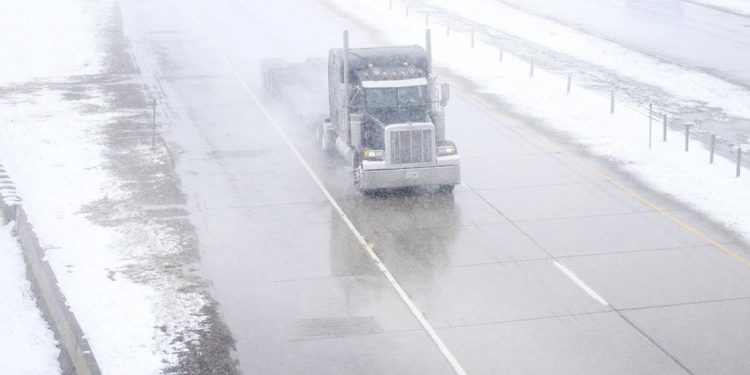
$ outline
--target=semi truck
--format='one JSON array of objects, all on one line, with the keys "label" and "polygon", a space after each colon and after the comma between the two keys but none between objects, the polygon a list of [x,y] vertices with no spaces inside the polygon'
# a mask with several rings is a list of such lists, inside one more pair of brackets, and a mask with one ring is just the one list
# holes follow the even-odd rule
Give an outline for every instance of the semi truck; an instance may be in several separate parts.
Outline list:
[{"label": "semi truck", "polygon": [[[444,192],[451,192],[460,181],[460,159],[456,145],[445,137],[445,118],[444,109],[449,99],[449,86],[445,83],[439,83],[432,70],[431,44],[430,33],[427,29],[425,48],[417,45],[362,48],[349,48],[348,31],[343,32],[343,48],[330,49],[326,65],[322,60],[312,60],[299,64],[290,64],[276,60],[264,62],[262,75],[265,88],[276,95],[295,96],[287,99],[292,105],[305,104],[323,84],[319,82],[302,89],[288,90],[288,86],[299,86],[300,81],[314,82],[316,77],[327,76],[329,117],[315,126],[315,139],[325,153],[339,154],[351,167],[354,185],[364,192],[393,188],[433,186]],[[325,64],[327,73],[319,72]]]}]

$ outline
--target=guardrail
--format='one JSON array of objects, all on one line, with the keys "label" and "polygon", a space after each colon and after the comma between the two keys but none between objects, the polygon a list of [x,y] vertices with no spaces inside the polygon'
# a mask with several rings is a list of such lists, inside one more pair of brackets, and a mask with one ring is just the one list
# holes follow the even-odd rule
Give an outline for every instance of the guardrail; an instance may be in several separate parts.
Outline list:
[{"label": "guardrail", "polygon": [[101,375],[98,364],[85,336],[74,315],[67,306],[66,300],[58,285],[57,280],[49,264],[45,259],[45,251],[40,242],[14,189],[12,182],[2,166],[0,166],[0,210],[4,224],[15,221],[14,232],[22,249],[24,261],[27,269],[26,273],[31,285],[38,306],[46,320],[50,325],[61,349],[59,360],[64,374],[73,372],[80,375]]}]

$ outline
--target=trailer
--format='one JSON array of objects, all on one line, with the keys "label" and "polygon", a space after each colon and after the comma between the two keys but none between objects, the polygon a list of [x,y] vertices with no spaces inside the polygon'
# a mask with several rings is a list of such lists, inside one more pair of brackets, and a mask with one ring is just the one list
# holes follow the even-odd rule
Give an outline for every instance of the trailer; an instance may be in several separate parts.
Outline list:
[{"label": "trailer", "polygon": [[321,81],[327,76],[329,117],[316,126],[314,134],[323,152],[339,154],[351,168],[354,183],[361,191],[420,186],[437,186],[441,191],[450,192],[460,181],[460,159],[456,145],[445,137],[445,119],[444,110],[449,98],[449,87],[446,83],[439,84],[432,70],[430,34],[428,29],[426,37],[426,48],[417,45],[365,48],[349,48],[348,33],[344,31],[344,47],[330,50],[326,65],[323,59],[312,59],[303,63],[291,64],[278,60],[265,60],[262,69],[264,89],[294,104],[309,107],[320,105],[321,91],[325,84]]}]

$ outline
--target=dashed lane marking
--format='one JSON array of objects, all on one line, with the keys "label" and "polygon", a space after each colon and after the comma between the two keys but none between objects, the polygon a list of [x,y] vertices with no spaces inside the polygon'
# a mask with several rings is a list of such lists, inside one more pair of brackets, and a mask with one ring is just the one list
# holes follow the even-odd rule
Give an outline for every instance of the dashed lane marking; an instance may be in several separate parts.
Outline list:
[{"label": "dashed lane marking", "polygon": [[558,260],[552,261],[556,267],[564,274],[568,277],[591,297],[601,304],[609,307],[610,305],[598,294],[573,273],[570,269],[560,263]]}]

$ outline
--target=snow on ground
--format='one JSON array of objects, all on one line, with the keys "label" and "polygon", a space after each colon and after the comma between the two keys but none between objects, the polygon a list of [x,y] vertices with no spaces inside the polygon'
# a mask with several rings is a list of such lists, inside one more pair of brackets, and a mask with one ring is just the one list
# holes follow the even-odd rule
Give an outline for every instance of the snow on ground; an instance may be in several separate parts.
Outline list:
[{"label": "snow on ground", "polygon": [[52,332],[38,310],[28,282],[25,275],[25,266],[20,248],[16,240],[11,233],[12,223],[0,227],[0,302],[0,349],[0,373],[4,374],[27,375],[49,375],[61,373],[57,359],[59,352],[56,341]]},{"label": "snow on ground", "polygon": [[459,3],[447,0],[424,0],[425,4],[474,21],[487,27],[499,30],[527,41],[576,59],[594,63],[608,70],[645,84],[662,88],[683,102],[701,102],[710,106],[723,109],[726,115],[746,118],[750,118],[750,92],[744,88],[708,74],[663,61],[597,37],[586,34],[572,28],[541,17],[529,14],[497,1],[487,0],[466,0]]},{"label": "snow on ground", "polygon": [[[169,283],[180,276],[159,274],[158,267],[149,265],[152,258],[166,258],[180,249],[179,238],[152,223],[128,220],[132,212],[112,212],[107,203],[115,201],[127,201],[129,192],[122,181],[109,170],[105,153],[109,152],[104,133],[106,128],[120,119],[135,116],[131,108],[125,113],[112,112],[118,97],[105,89],[108,56],[107,28],[111,27],[115,0],[33,0],[0,3],[0,160],[13,180],[32,224],[47,252],[47,258],[58,279],[60,287],[88,339],[102,371],[107,374],[156,374],[178,363],[178,355],[205,319],[199,312],[206,302],[202,295]],[[14,322],[9,328],[35,330],[39,324],[32,319],[38,312],[7,310],[3,299],[1,324]],[[11,355],[14,362],[32,353],[10,354],[26,345],[24,340],[14,341],[13,336],[2,335],[0,356]],[[11,293],[4,287],[21,285],[24,274],[0,272],[0,277],[9,279],[0,284],[0,293]],[[46,366],[49,358],[57,359],[50,348],[40,348],[38,363],[30,359],[26,365]],[[110,223],[95,222],[93,218],[99,210],[117,218]],[[0,373],[18,373],[14,371],[1,371],[8,362],[0,360]],[[1,248],[2,257],[14,251]],[[0,258],[0,266],[5,267],[5,261]]]},{"label": "snow on ground", "polygon": [[[103,371],[109,374],[127,370],[142,374],[156,373],[162,366],[154,329],[158,324],[152,310],[152,301],[157,295],[147,287],[122,278],[118,273],[128,263],[118,243],[124,240],[122,235],[112,229],[93,225],[81,211],[83,206],[94,200],[106,197],[113,199],[118,198],[118,185],[103,170],[102,148],[94,143],[91,138],[97,127],[109,120],[110,114],[81,113],[88,107],[102,106],[102,98],[92,98],[83,103],[67,101],[59,90],[44,89],[33,94],[18,93],[1,101],[4,122],[0,128],[0,157],[14,181],[29,218],[47,252],[47,258],[58,278],[59,285],[86,335]],[[136,253],[143,249],[131,249]]]},{"label": "snow on ground", "polygon": [[[64,77],[76,74],[94,74],[99,72],[102,55],[98,46],[96,29],[92,29],[90,19],[95,16],[92,9],[83,1],[31,0],[33,1],[0,1],[0,85],[27,82],[36,78]],[[106,1],[110,6],[112,1]]]},{"label": "snow on ground", "polygon": [[736,13],[750,16],[750,1],[746,0],[690,0],[690,2],[702,4],[721,9],[727,10]]},{"label": "snow on ground", "polygon": [[[714,165],[708,165],[708,151],[695,141],[689,154],[684,152],[683,133],[669,130],[667,143],[660,143],[661,128],[658,120],[654,122],[653,131],[654,147],[648,150],[648,119],[640,112],[618,103],[614,115],[610,115],[610,101],[608,97],[573,84],[571,96],[566,95],[566,78],[542,69],[536,68],[532,79],[528,62],[506,53],[501,64],[496,48],[476,40],[474,49],[470,47],[470,35],[453,32],[448,38],[445,33],[433,32],[434,61],[436,66],[446,68],[471,80],[478,86],[480,91],[490,93],[509,103],[516,110],[542,122],[548,127],[568,135],[599,155],[620,163],[624,168],[656,189],[666,193],[706,214],[713,220],[725,225],[750,241],[750,199],[738,199],[750,192],[750,171],[743,167],[743,178],[735,178],[735,165],[733,161],[717,156]],[[358,1],[330,0],[354,18],[362,19],[369,25],[377,28],[394,44],[424,44],[424,16],[413,15],[407,18],[404,12],[388,12],[388,1]],[[395,6],[405,7],[402,2],[394,2]],[[689,75],[683,80],[692,80]]]}]

